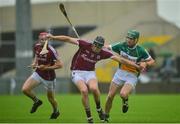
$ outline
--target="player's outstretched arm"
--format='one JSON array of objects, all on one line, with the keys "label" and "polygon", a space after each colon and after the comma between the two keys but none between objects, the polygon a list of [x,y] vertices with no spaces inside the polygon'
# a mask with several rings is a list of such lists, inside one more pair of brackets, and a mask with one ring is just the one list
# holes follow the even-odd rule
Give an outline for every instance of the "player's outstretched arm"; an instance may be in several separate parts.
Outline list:
[{"label": "player's outstretched arm", "polygon": [[62,35],[55,36],[51,34],[48,34],[47,37],[48,38],[55,40],[55,41],[66,42],[77,45],[79,44],[77,40],[79,39],[68,36]]},{"label": "player's outstretched arm", "polygon": [[139,70],[141,70],[141,67],[134,62],[131,61],[120,56],[114,55],[110,58],[112,59],[123,64],[126,64],[134,67],[138,69]]}]

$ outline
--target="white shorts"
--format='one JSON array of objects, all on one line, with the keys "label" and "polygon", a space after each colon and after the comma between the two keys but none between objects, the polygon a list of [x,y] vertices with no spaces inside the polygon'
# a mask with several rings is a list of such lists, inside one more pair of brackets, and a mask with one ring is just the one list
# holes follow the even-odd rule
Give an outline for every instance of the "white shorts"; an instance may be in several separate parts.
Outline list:
[{"label": "white shorts", "polygon": [[113,80],[112,78],[112,82],[113,82],[118,85],[122,85],[126,83],[127,84],[129,84],[133,86],[134,89],[136,85],[138,80],[137,76],[135,74],[119,69],[118,69],[114,75]]},{"label": "white shorts", "polygon": [[54,81],[49,81],[42,78],[41,78],[37,72],[33,72],[32,76],[31,74],[31,78],[32,78],[38,82],[39,84],[43,84],[43,85],[46,89],[50,91],[54,91],[55,89],[55,87],[56,79],[52,80]]},{"label": "white shorts", "polygon": [[96,76],[96,75],[95,71],[86,71],[76,70],[72,70],[71,74],[72,80],[75,84],[80,80],[84,81],[86,84],[87,84],[90,79],[97,79]]}]

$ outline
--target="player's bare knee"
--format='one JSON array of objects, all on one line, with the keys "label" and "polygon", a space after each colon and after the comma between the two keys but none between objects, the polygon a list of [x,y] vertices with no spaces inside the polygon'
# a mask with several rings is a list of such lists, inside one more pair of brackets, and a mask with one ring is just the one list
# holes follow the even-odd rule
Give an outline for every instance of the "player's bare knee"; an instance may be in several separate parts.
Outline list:
[{"label": "player's bare knee", "polygon": [[23,86],[21,90],[24,94],[27,94],[29,92],[29,88]]},{"label": "player's bare knee", "polygon": [[90,87],[90,91],[94,93],[98,92],[98,89],[95,87]]},{"label": "player's bare knee", "polygon": [[128,93],[123,91],[121,91],[120,94],[121,98],[127,98],[128,97]]},{"label": "player's bare knee", "polygon": [[87,96],[88,94],[88,89],[83,89],[82,88],[81,93],[83,96]]}]

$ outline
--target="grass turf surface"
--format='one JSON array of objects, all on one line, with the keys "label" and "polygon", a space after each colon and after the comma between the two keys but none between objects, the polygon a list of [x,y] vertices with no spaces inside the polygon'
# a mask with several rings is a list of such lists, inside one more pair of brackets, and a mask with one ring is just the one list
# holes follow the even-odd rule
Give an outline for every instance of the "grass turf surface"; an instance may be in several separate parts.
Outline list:
[{"label": "grass turf surface", "polygon": [[[59,104],[61,114],[59,118],[55,120],[50,120],[49,118],[52,111],[51,107],[45,95],[38,95],[41,100],[43,100],[43,105],[38,109],[36,113],[32,114],[29,112],[32,105],[32,101],[26,97],[22,95],[13,96],[9,96],[1,95],[0,98],[0,122],[19,123],[35,123],[33,122],[40,123],[44,122],[47,123],[86,123],[86,118],[85,113],[82,106],[81,100],[81,96],[76,94],[69,94],[65,95],[56,95],[56,98]],[[131,95],[129,99],[129,111],[125,114],[122,113],[121,108],[121,101],[118,95],[115,97],[110,115],[110,122],[113,123],[123,122],[124,123],[140,123],[138,122],[147,123],[156,123],[163,122],[169,123],[180,122],[180,94],[172,95]],[[100,122],[98,115],[96,111],[95,106],[92,95],[90,95],[90,104],[93,117],[95,122],[98,123]],[[105,105],[106,94],[101,95],[101,102],[104,109],[104,103]]]}]

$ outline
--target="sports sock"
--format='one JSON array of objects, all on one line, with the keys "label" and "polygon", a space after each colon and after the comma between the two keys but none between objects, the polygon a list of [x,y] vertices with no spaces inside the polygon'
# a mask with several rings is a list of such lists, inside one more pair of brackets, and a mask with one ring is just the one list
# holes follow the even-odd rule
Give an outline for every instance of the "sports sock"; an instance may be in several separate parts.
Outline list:
[{"label": "sports sock", "polygon": [[97,110],[101,109],[100,101],[96,102],[96,108]]},{"label": "sports sock", "polygon": [[91,118],[91,113],[90,108],[87,108],[85,109],[87,118]]},{"label": "sports sock", "polygon": [[59,111],[59,109],[57,108],[53,108],[53,113],[55,113]]},{"label": "sports sock", "polygon": [[127,103],[128,102],[128,98],[124,99],[123,97],[123,103]]},{"label": "sports sock", "polygon": [[35,103],[39,101],[39,100],[35,95],[32,99]]}]

